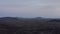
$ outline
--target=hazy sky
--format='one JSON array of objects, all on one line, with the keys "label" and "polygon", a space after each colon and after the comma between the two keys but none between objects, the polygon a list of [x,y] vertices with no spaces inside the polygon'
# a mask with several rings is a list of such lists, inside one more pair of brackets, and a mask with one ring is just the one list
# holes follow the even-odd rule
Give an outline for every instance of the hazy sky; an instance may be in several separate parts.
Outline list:
[{"label": "hazy sky", "polygon": [[60,0],[0,0],[0,16],[5,17],[11,16],[14,17],[48,17],[51,18],[49,17],[56,18],[60,17]]}]

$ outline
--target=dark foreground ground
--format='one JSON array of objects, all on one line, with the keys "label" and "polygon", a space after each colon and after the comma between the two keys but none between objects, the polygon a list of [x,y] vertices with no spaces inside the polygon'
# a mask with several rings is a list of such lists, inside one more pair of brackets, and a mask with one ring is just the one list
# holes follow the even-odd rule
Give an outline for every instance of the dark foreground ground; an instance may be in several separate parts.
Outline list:
[{"label": "dark foreground ground", "polygon": [[27,19],[23,19],[19,18],[21,19],[14,18],[8,17],[10,18],[0,18],[0,34],[60,34],[60,20],[56,19],[58,20],[53,19],[55,20],[51,19],[52,20],[46,19],[40,19],[42,20],[38,19],[33,18],[35,19],[29,19],[25,18]]}]

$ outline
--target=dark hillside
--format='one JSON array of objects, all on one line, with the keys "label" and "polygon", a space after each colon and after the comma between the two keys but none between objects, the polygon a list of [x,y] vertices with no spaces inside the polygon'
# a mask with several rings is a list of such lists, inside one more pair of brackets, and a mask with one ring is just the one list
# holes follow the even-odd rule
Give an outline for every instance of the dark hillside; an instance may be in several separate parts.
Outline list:
[{"label": "dark hillside", "polygon": [[0,18],[0,34],[60,34],[60,20],[58,19],[49,19],[45,18],[47,19],[43,18],[22,18],[10,17],[2,17],[4,18]]}]

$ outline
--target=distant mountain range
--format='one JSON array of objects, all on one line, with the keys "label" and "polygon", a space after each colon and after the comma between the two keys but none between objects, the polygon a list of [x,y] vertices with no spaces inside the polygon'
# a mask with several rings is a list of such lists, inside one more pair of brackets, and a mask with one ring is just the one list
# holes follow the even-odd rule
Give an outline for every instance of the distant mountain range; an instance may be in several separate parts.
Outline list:
[{"label": "distant mountain range", "polygon": [[25,21],[30,21],[34,20],[43,21],[55,20],[55,19],[58,20],[60,20],[60,19],[58,19],[54,18],[56,19],[51,18],[44,18],[40,17],[32,18],[26,18],[14,17],[2,17],[1,16],[0,21],[22,21],[20,20]]}]

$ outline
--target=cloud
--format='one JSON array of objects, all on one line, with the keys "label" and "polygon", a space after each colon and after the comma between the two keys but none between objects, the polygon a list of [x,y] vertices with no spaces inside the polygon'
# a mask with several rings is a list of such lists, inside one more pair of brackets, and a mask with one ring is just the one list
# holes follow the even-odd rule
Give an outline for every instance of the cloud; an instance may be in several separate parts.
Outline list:
[{"label": "cloud", "polygon": [[60,0],[0,0],[0,4],[3,5],[26,5],[30,6],[39,5],[48,5],[53,4],[51,5],[55,4],[53,5],[60,4]]},{"label": "cloud", "polygon": [[37,17],[41,16],[46,17],[56,17],[57,16],[58,17],[60,13],[60,6],[45,6],[33,7],[14,7],[16,6],[13,7],[9,6],[11,7],[7,6],[8,7],[2,6],[0,9],[0,14],[2,11],[2,15],[4,13],[5,16],[15,16],[28,17],[36,17],[37,15]]},{"label": "cloud", "polygon": [[60,16],[60,0],[0,0],[0,16],[12,16],[25,17],[39,17],[41,16],[46,17],[60,17],[59,14]]}]

